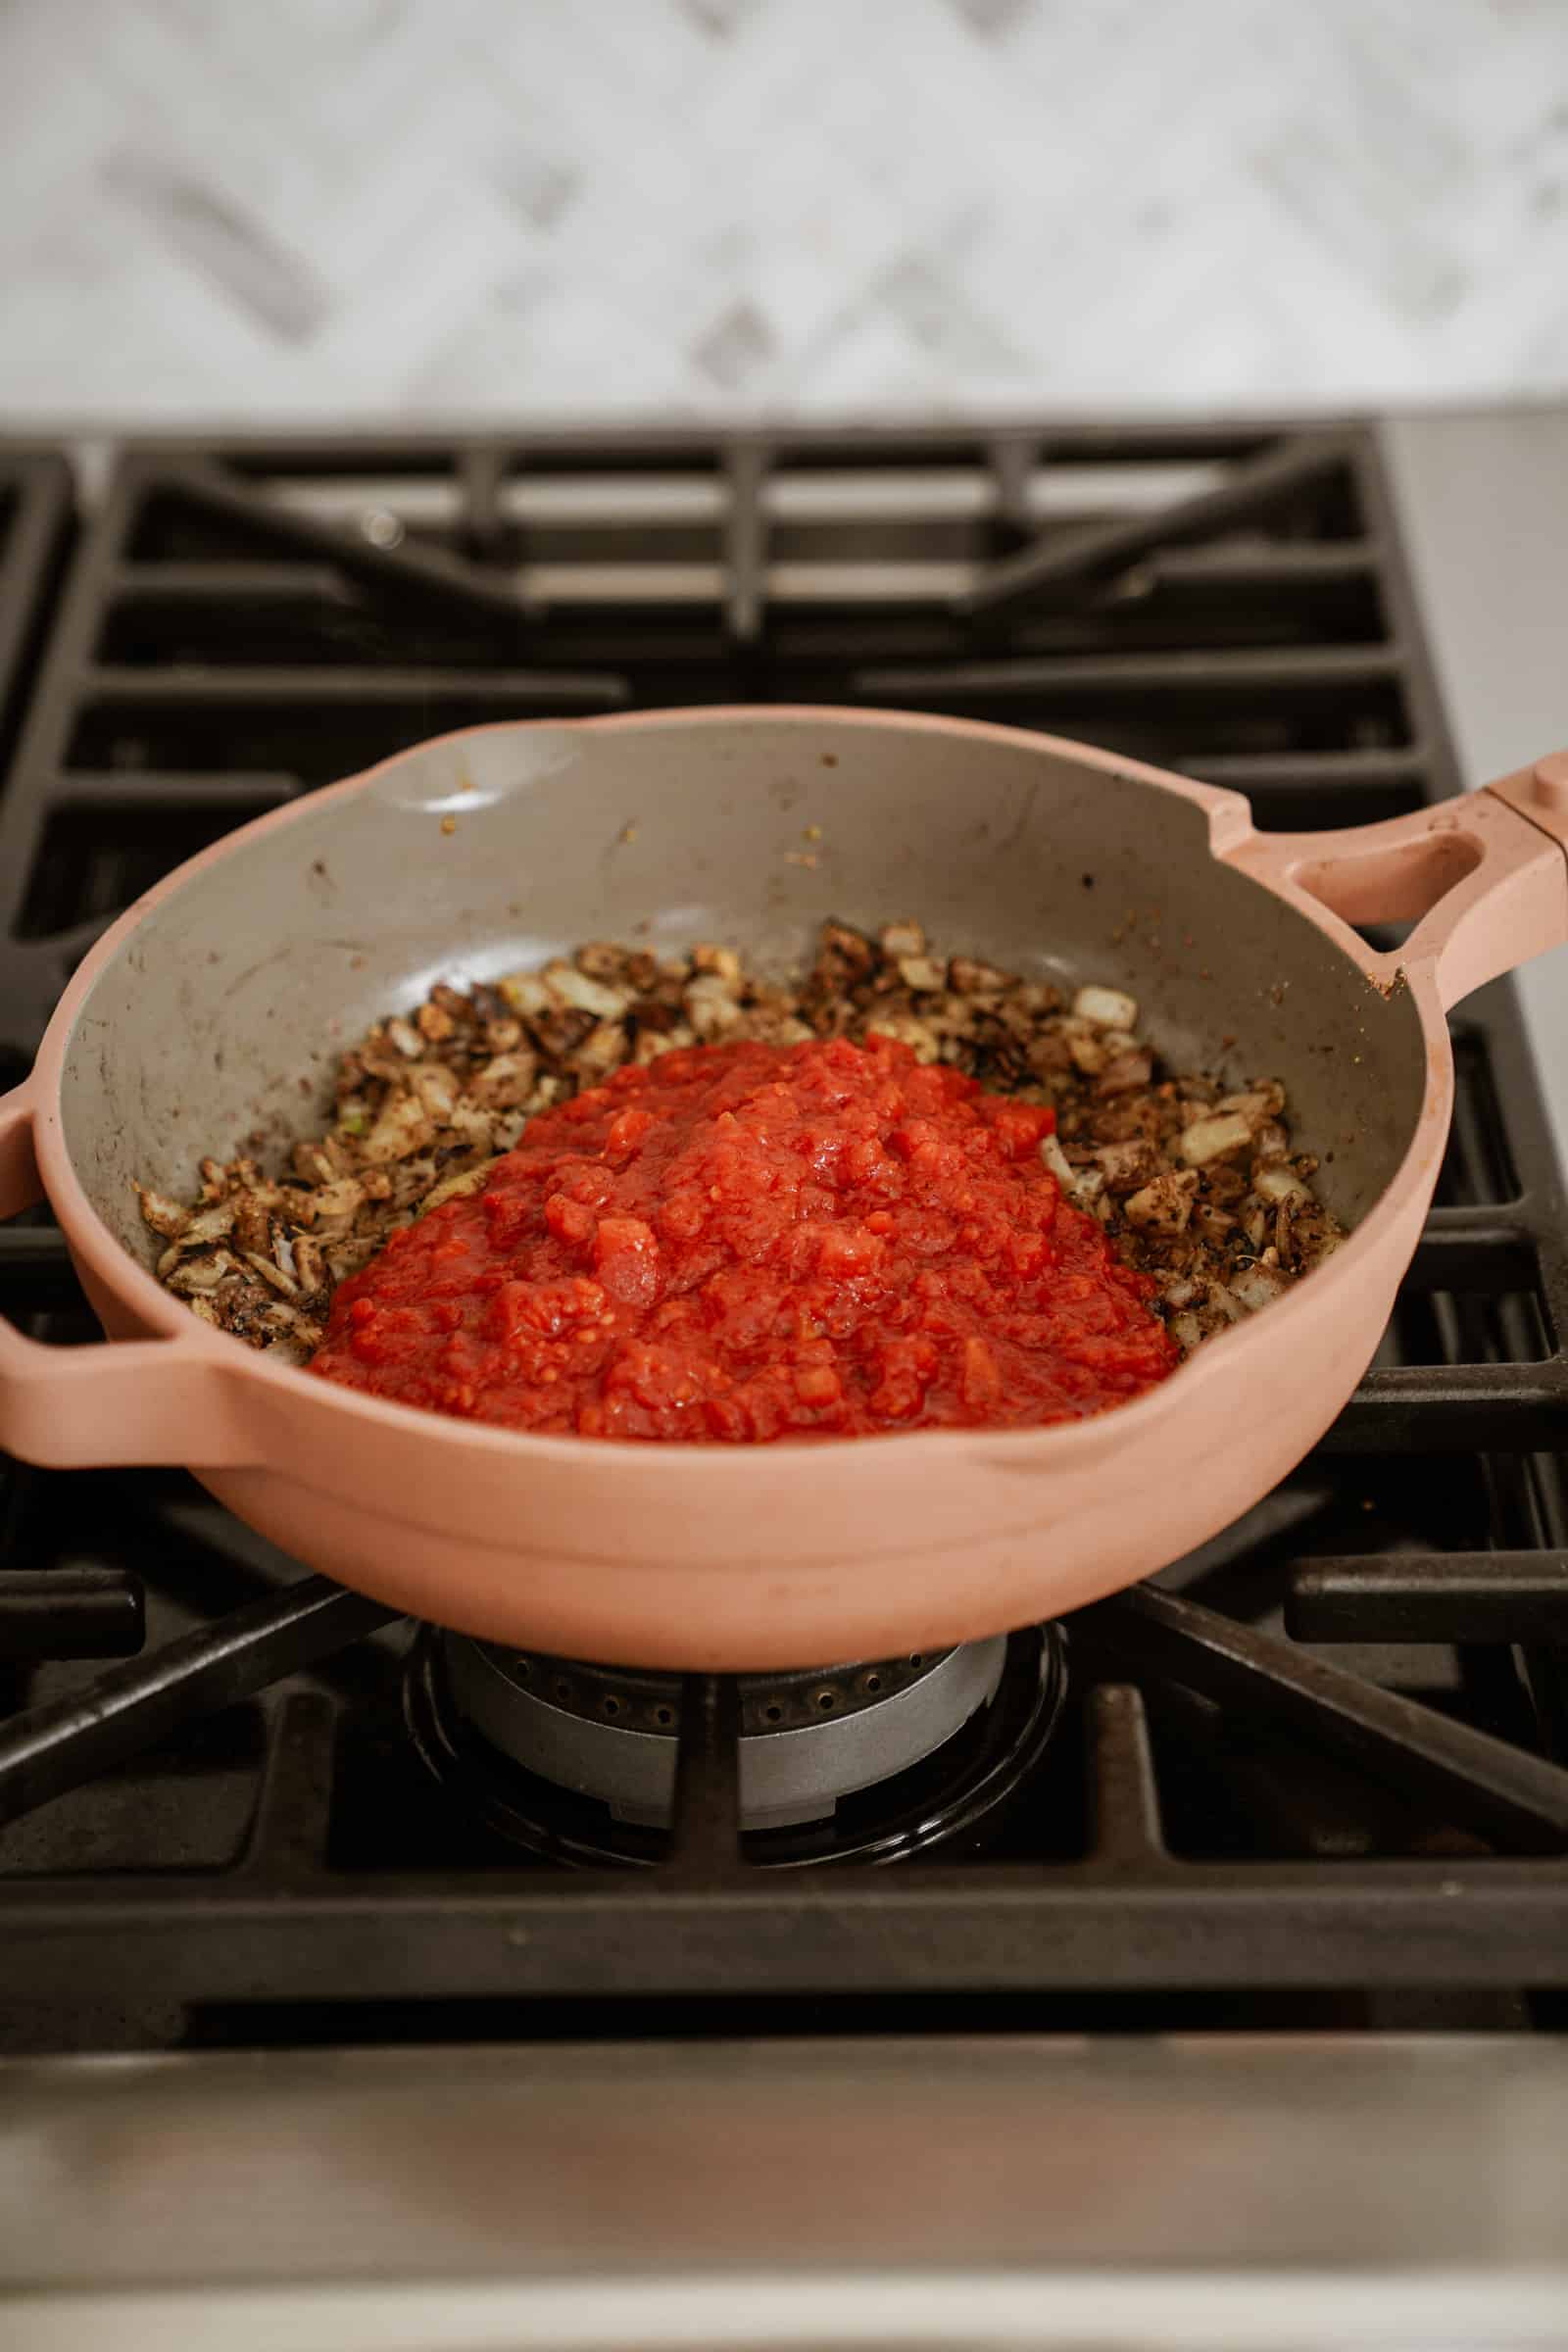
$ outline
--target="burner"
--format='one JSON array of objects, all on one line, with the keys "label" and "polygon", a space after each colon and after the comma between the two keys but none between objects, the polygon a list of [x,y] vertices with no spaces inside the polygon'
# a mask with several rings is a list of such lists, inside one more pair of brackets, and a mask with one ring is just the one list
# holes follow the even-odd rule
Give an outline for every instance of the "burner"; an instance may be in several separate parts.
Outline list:
[{"label": "burner", "polygon": [[[1054,1728],[1064,1686],[1061,1638],[1050,1627],[871,1664],[739,1678],[741,1829],[748,1848],[759,1861],[778,1864],[841,1858],[891,1859],[947,1842],[990,1816],[1035,1761]],[[606,1668],[513,1650],[426,1628],[411,1655],[406,1692],[408,1718],[418,1749],[438,1779],[505,1837],[558,1860],[641,1862],[659,1859],[670,1825],[684,1687],[679,1675]]]}]

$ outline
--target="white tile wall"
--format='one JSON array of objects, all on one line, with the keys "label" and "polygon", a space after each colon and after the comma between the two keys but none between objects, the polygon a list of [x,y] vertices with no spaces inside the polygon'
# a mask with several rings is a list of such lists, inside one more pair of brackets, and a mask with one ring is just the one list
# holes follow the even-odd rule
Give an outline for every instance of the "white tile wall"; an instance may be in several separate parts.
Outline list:
[{"label": "white tile wall", "polygon": [[1027,409],[1069,412],[1406,403],[1561,393],[1568,384],[1568,0],[0,0],[0,420],[550,416]]}]

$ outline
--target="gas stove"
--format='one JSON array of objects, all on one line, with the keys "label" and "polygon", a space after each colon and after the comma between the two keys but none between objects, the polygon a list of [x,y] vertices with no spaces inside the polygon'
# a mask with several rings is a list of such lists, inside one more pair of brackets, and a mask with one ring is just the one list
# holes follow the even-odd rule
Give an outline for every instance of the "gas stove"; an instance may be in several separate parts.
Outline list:
[{"label": "gas stove", "polygon": [[[1558,1167],[1514,994],[1494,985],[1455,1020],[1459,1109],[1434,1213],[1375,1364],[1324,1444],[1243,1523],[1136,1592],[1003,1641],[773,1678],[666,1678],[511,1652],[401,1622],[271,1550],[179,1474],[0,1469],[0,2043],[14,2052],[234,2051],[462,2040],[1086,2031],[1537,2029],[1568,2026],[1568,1574],[1560,1450],[1568,1440],[1568,1247]],[[717,701],[860,702],[964,712],[1092,740],[1249,793],[1264,826],[1301,828],[1393,815],[1460,788],[1393,496],[1385,435],[1265,421],[1253,426],[552,436],[500,440],[145,442],[87,454],[0,449],[0,1071],[20,1075],[72,965],[114,913],[172,863],[242,820],[423,735],[480,720]],[[41,1211],[0,1232],[0,1309],[62,1345],[93,1330],[59,1239]]]}]

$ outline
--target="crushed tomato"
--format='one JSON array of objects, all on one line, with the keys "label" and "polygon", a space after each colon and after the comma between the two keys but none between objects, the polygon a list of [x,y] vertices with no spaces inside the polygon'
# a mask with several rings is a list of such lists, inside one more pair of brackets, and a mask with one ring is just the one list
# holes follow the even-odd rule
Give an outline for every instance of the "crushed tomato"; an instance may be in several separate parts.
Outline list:
[{"label": "crushed tomato", "polygon": [[1038,1149],[1054,1124],[1051,1109],[984,1094],[976,1082],[945,1066],[920,1066],[906,1046],[876,1039],[775,1046],[750,1042],[671,1052],[536,1117],[476,1195],[451,1199],[406,1229],[337,1293],[313,1370],[326,1378],[416,1406],[521,1430],[635,1440],[762,1442],[789,1436],[847,1436],[932,1426],[1039,1425],[1089,1415],[1141,1394],[1172,1371],[1179,1353],[1148,1302],[1152,1286],[1117,1261],[1098,1221],[1063,1199]]}]

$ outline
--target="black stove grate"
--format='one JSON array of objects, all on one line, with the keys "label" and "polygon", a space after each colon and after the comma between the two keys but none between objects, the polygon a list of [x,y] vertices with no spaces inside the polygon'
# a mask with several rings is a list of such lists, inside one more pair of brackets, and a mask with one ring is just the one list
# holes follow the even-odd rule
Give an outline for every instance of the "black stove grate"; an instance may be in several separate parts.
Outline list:
[{"label": "black stove grate", "polygon": [[[0,762],[9,760],[21,724],[28,688],[71,534],[74,505],[71,468],[61,454],[0,447]],[[18,1056],[18,1038],[25,1034],[14,1021],[0,1022],[0,1085],[11,1084],[24,1067],[25,1055]],[[8,1001],[0,987],[0,1005]]]},{"label": "black stove grate", "polygon": [[[439,2006],[530,1997],[508,2032],[589,1999],[596,2017],[682,2019],[682,1999],[770,1998],[754,2022],[781,2031],[862,2001],[947,2000],[946,2022],[1170,2022],[1205,1992],[1227,2018],[1491,2023],[1546,2015],[1568,1982],[1568,1547],[1558,1454],[1568,1423],[1564,1203],[1511,991],[1494,985],[1455,1024],[1460,1104],[1437,1205],[1377,1362],[1322,1447],[1244,1523],[1158,1580],[1074,1620],[1066,1717],[997,1836],[890,1868],[758,1869],[737,1836],[729,1686],[693,1686],[675,1830],[653,1869],[563,1871],[519,1853],[429,1780],[399,1710],[409,1630],[272,1552],[178,1475],[0,1471],[1,1976],[17,2039],[247,2038],[275,2002],[287,2036],[430,2031]],[[1250,793],[1261,823],[1294,828],[1395,814],[1457,787],[1370,432],[1242,428],[553,437],[529,442],[142,444],[119,456],[53,600],[72,518],[58,461],[0,455],[0,714],[11,756],[0,807],[0,1051],[24,1059],[71,966],[113,913],[172,863],[245,817],[439,728],[492,718],[724,700],[903,703],[1076,734]],[[39,1216],[0,1231],[0,1306],[45,1338],[86,1338],[86,1315],[57,1235]]]}]

